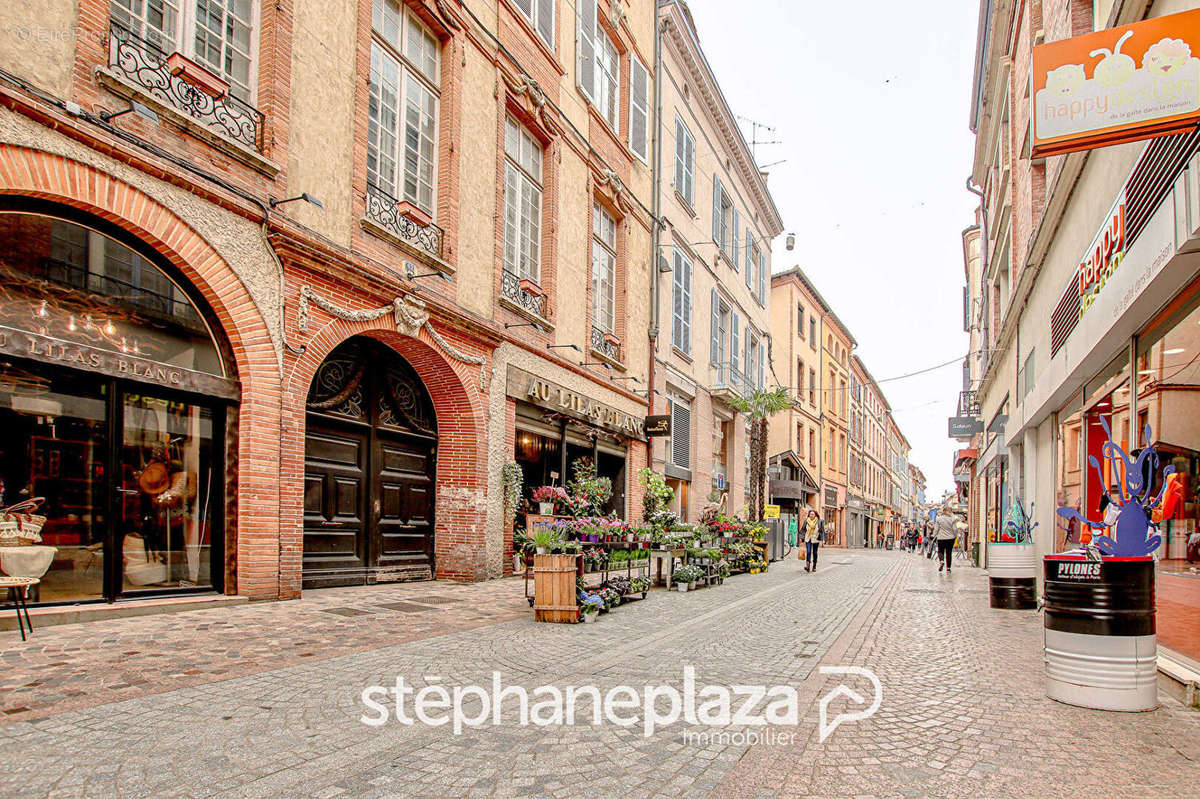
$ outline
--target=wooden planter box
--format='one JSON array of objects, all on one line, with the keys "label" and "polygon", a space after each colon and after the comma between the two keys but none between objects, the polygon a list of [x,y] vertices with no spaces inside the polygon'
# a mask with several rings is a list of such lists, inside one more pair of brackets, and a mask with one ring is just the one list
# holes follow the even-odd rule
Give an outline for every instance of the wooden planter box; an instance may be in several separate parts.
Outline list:
[{"label": "wooden planter box", "polygon": [[539,554],[534,556],[534,600],[535,620],[540,622],[573,623],[578,622],[579,612],[576,593],[576,578],[582,575],[582,556],[574,554]]}]

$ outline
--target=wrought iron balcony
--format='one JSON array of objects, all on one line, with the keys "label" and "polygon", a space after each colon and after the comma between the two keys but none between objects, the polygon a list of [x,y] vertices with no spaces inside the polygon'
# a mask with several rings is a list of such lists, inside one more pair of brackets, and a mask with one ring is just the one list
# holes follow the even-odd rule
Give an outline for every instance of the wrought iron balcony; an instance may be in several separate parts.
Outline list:
[{"label": "wrought iron balcony", "polygon": [[726,401],[733,397],[747,397],[754,391],[750,382],[744,374],[730,364],[716,364],[713,368],[713,377],[712,394],[714,398]]},{"label": "wrought iron balcony", "polygon": [[525,290],[521,285],[521,278],[506,270],[502,270],[500,296],[520,309],[532,314],[541,319],[547,319],[547,298],[543,295],[534,294]]},{"label": "wrought iron balcony", "polygon": [[172,72],[168,64],[169,54],[115,21],[110,21],[107,68],[113,73],[165,106],[172,108],[220,134],[259,153],[263,152],[265,123],[263,114],[252,106],[228,93],[218,97],[208,93]]},{"label": "wrought iron balcony", "polygon": [[367,219],[401,241],[441,261],[444,230],[432,223],[423,226],[400,212],[398,200],[380,188],[369,185],[367,190],[365,215]]},{"label": "wrought iron balcony", "polygon": [[595,326],[591,326],[590,346],[593,351],[614,362],[622,363],[621,352],[621,345],[618,343],[614,343],[606,338],[606,332]]},{"label": "wrought iron balcony", "polygon": [[977,391],[964,391],[959,393],[957,416],[965,416],[978,417],[981,413],[981,409]]}]

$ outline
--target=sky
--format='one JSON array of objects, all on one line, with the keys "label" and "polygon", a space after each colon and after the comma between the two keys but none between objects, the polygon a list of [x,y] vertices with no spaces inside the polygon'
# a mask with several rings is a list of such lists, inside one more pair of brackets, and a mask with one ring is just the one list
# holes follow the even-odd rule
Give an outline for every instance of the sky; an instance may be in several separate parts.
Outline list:
[{"label": "sky", "polygon": [[[772,270],[780,272],[799,264],[858,342],[857,353],[880,384],[912,449],[910,459],[925,473],[931,499],[952,488],[952,454],[959,445],[947,436],[947,418],[954,413],[963,375],[958,363],[918,377],[893,382],[887,379],[966,356],[968,340],[962,329],[962,230],[973,223],[977,198],[966,191],[975,141],[968,124],[978,5],[970,0],[922,0],[918,14],[913,4],[882,0],[838,4],[813,0],[689,0],[702,46],[733,113],[773,127],[757,136],[783,143],[757,147],[757,163],[770,166],[768,185],[788,231],[797,234],[795,251],[785,251],[785,235],[775,241]],[[742,121],[743,132],[750,140],[750,126]]]}]

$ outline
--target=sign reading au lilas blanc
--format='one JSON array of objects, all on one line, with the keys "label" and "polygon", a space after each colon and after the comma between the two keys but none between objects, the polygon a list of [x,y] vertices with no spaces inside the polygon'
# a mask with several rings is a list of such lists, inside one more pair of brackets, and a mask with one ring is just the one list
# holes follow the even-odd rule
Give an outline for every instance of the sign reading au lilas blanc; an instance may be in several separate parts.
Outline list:
[{"label": "sign reading au lilas blanc", "polygon": [[631,438],[645,440],[644,417],[634,416],[596,401],[577,392],[524,371],[510,366],[507,375],[507,393],[510,397],[572,417]]},{"label": "sign reading au lilas blanc", "polygon": [[1200,38],[1200,8],[1045,44],[1034,47],[1031,75],[1034,111],[1031,152],[1037,157],[1095,148],[1176,132],[1194,125],[1200,117]]}]

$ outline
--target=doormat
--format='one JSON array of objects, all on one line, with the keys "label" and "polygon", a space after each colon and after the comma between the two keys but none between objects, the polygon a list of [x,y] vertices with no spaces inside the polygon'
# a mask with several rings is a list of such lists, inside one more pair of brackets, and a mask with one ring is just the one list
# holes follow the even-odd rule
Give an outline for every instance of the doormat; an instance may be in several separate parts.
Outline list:
[{"label": "doormat", "polygon": [[431,595],[427,596],[414,596],[409,598],[410,601],[434,605],[449,604],[463,601],[464,597],[452,597],[437,595]]}]

